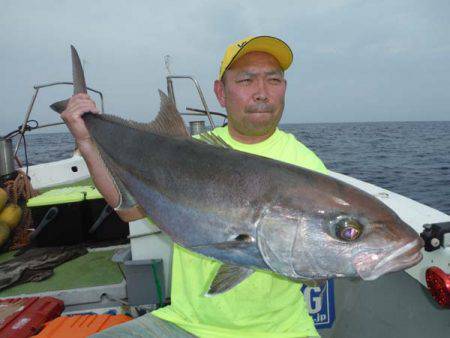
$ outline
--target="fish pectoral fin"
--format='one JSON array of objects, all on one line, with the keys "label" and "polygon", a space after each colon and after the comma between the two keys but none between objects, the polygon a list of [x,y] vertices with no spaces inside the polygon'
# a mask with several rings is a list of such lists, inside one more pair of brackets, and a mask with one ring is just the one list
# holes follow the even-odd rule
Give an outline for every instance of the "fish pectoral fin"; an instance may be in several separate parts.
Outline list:
[{"label": "fish pectoral fin", "polygon": [[191,246],[187,247],[191,250],[197,251],[202,249],[203,248],[213,247],[219,249],[223,249],[244,248],[248,246],[248,245],[252,245],[255,240],[254,239],[251,235],[247,234],[239,234],[233,239],[228,241],[206,244]]},{"label": "fish pectoral fin", "polygon": [[214,279],[211,284],[205,296],[214,296],[225,292],[231,289],[240,283],[251,275],[255,271],[249,268],[238,266],[233,265],[223,264],[219,269],[216,274]]}]

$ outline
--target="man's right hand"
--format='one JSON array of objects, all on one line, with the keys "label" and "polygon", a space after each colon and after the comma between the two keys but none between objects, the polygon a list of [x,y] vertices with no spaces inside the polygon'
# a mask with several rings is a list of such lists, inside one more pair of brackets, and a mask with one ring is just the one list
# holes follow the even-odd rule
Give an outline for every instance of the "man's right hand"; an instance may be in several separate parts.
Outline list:
[{"label": "man's right hand", "polygon": [[61,113],[61,117],[65,122],[76,141],[78,145],[85,143],[91,143],[91,138],[86,126],[82,117],[85,113],[90,112],[96,114],[100,113],[96,106],[94,101],[90,98],[88,94],[77,94],[71,97],[65,110]]},{"label": "man's right hand", "polygon": [[[85,113],[90,112],[96,114],[100,113],[96,106],[94,101],[86,94],[78,94],[71,97],[65,110],[61,113],[61,117],[65,122],[77,143],[77,146],[86,163],[92,178],[93,182],[108,204],[114,208],[118,206],[120,201],[120,194],[113,179],[103,162],[92,140],[82,117]],[[127,222],[145,217],[145,213],[138,205],[131,208],[117,211],[120,218]]]}]

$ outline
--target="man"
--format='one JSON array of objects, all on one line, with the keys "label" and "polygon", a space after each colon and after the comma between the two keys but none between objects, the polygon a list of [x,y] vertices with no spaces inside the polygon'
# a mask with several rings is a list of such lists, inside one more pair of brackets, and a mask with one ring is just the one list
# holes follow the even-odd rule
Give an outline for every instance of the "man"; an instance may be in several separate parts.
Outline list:
[{"label": "man", "polygon": [[[117,336],[134,334],[144,336],[155,336],[186,337],[191,335],[180,329],[202,337],[301,337],[318,335],[301,293],[299,284],[271,273],[258,271],[226,293],[212,297],[203,296],[221,263],[174,245],[171,304],[137,320],[107,330],[97,336]],[[212,131],[235,149],[275,159],[326,173],[326,168],[317,156],[292,136],[277,129],[283,111],[286,87],[284,72],[292,62],[292,52],[285,42],[273,37],[260,36],[246,38],[227,47],[214,88],[219,103],[227,110],[229,123],[227,127],[217,128]],[[87,95],[80,94],[73,97],[62,115],[76,139],[81,153],[85,158],[95,184],[110,205],[116,207],[119,203],[119,195],[91,140],[81,117],[86,111],[99,112]],[[119,215],[126,220],[138,219],[145,216],[137,208],[118,210]]]}]

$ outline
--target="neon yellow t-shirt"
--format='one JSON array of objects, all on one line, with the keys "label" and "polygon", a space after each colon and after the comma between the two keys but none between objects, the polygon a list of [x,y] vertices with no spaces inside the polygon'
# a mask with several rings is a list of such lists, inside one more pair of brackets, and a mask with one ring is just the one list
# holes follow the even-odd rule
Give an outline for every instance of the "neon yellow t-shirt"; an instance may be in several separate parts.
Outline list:
[{"label": "neon yellow t-shirt", "polygon": [[[309,315],[299,284],[269,272],[257,271],[232,289],[223,294],[212,297],[203,297],[221,264],[221,263],[175,245],[173,256],[171,305],[152,312],[155,316],[174,323],[189,332],[199,337],[218,338],[256,337],[267,338],[281,338],[319,336]],[[240,143],[231,138],[227,127],[215,128],[213,133],[219,136],[234,149],[275,159],[321,172],[327,173],[325,166],[315,154],[293,136],[278,129],[271,137],[262,142],[250,145]]]}]

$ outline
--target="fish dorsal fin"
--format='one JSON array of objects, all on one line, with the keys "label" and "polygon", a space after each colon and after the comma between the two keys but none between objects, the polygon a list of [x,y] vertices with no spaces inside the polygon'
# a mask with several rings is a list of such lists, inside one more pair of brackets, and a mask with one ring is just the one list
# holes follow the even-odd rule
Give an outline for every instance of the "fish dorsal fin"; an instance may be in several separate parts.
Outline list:
[{"label": "fish dorsal fin", "polygon": [[211,145],[224,148],[233,149],[233,148],[224,141],[221,137],[209,132],[205,132],[198,135],[196,140]]},{"label": "fish dorsal fin", "polygon": [[255,271],[245,267],[237,266],[233,265],[223,264],[219,269],[216,274],[214,279],[210,286],[208,291],[204,296],[214,296],[225,292],[231,289],[251,275]]},{"label": "fish dorsal fin", "polygon": [[163,92],[160,89],[159,91],[161,102],[160,110],[156,118],[152,122],[148,123],[142,125],[143,129],[148,130],[157,134],[173,137],[190,138],[190,135],[185,127],[184,122],[175,105],[169,97]]}]

